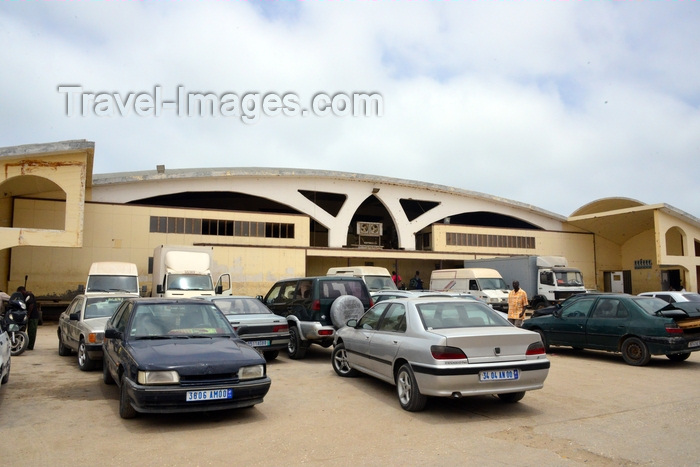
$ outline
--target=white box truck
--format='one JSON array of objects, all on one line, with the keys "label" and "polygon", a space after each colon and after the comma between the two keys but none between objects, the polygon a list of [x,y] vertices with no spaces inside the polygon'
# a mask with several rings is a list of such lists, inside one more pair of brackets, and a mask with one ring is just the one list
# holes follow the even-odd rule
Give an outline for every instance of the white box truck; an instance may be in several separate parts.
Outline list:
[{"label": "white box truck", "polygon": [[469,260],[464,261],[465,267],[484,267],[496,269],[510,287],[515,280],[520,282],[520,286],[527,294],[531,308],[540,309],[560,302],[572,295],[586,292],[582,274],[579,269],[568,267],[568,262],[566,258],[561,256],[511,256]]},{"label": "white box truck", "polygon": [[134,263],[120,262],[93,262],[90,267],[85,287],[85,294],[98,293],[107,293],[111,292],[120,293],[128,293],[139,294],[139,284],[137,267]]},{"label": "white box truck", "polygon": [[229,273],[225,273],[220,276],[214,288],[212,272],[213,260],[213,246],[190,246],[160,245],[154,249],[153,262],[152,296],[171,298],[180,298],[207,295],[231,295],[231,282]]},{"label": "white box truck", "polygon": [[328,276],[335,276],[339,275],[344,276],[358,277],[363,279],[370,293],[373,293],[382,290],[396,290],[397,286],[393,281],[391,275],[387,269],[383,267],[371,266],[350,266],[346,267],[335,267],[329,268],[326,274]]},{"label": "white box truck", "polygon": [[507,286],[504,280],[496,269],[480,268],[473,268],[443,269],[432,271],[430,279],[430,290],[437,291],[465,293],[476,296],[490,305],[495,309],[501,311],[507,311],[508,302],[508,293]]}]

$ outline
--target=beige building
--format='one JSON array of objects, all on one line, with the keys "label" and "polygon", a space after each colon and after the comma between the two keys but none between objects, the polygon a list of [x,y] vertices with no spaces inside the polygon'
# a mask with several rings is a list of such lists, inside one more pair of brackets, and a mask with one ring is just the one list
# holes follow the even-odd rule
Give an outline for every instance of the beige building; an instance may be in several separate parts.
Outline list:
[{"label": "beige building", "polygon": [[214,245],[215,273],[230,272],[236,294],[263,295],[274,281],[285,277],[324,274],[330,266],[374,265],[397,271],[407,281],[418,269],[425,280],[435,268],[461,267],[466,259],[506,255],[565,255],[571,266],[580,268],[588,289],[617,290],[633,293],[674,287],[697,291],[700,277],[700,220],[665,204],[647,205],[625,198],[597,200],[582,207],[568,218],[528,205],[480,193],[445,186],[361,174],[297,169],[243,168],[169,170],[160,165],[154,171],[93,175],[94,142],[67,141],[54,143],[0,148],[0,162],[3,166],[0,241],[0,288],[8,292],[25,283],[45,306],[61,307],[83,287],[91,262],[115,260],[137,264],[144,295],[150,295],[153,248],[159,245]]}]

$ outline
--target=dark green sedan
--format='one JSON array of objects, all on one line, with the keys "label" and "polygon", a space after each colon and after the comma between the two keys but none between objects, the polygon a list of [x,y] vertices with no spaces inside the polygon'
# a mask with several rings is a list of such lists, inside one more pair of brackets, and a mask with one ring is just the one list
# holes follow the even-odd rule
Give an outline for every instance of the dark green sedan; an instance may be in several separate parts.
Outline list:
[{"label": "dark green sedan", "polygon": [[672,361],[685,361],[691,352],[700,350],[700,303],[687,302],[670,304],[660,299],[622,294],[596,294],[569,302],[558,308],[550,315],[532,318],[524,322],[522,328],[539,332],[546,349],[550,346],[570,346],[576,349],[595,349],[621,353],[626,363],[637,366],[647,365],[653,355],[665,355]]}]

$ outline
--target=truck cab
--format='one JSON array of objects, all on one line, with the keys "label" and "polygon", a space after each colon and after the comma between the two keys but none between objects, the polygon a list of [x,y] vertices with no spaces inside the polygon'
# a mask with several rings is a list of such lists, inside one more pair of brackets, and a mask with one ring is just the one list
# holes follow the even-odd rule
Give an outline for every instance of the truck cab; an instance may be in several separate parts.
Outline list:
[{"label": "truck cab", "polygon": [[495,309],[501,311],[506,311],[508,306],[508,287],[499,272],[494,269],[482,268],[462,268],[458,269],[445,269],[432,271],[430,281],[430,289],[436,291],[467,293],[476,297],[484,301],[490,305]]}]

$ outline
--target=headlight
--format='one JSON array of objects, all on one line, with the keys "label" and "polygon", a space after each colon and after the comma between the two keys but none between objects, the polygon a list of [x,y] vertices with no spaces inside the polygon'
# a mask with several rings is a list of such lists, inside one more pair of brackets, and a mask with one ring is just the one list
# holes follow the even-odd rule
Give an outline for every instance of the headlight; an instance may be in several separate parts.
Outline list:
[{"label": "headlight", "polygon": [[247,380],[252,379],[261,378],[265,376],[265,372],[264,365],[255,365],[253,366],[249,366],[240,368],[239,373],[239,380]]},{"label": "headlight", "polygon": [[138,380],[139,384],[146,385],[173,384],[179,383],[179,374],[175,371],[138,371]]},{"label": "headlight", "polygon": [[88,342],[92,344],[102,344],[104,339],[104,333],[100,332],[96,333],[89,333],[88,336]]}]

